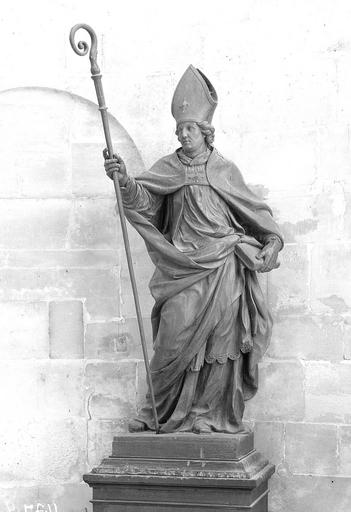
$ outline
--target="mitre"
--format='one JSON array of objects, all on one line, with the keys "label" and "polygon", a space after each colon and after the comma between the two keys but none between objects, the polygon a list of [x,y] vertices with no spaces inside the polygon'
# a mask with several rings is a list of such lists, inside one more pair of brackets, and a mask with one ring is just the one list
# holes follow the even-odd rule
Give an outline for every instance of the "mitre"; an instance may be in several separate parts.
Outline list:
[{"label": "mitre", "polygon": [[214,112],[218,102],[217,94],[213,86],[206,76],[198,69],[190,65],[181,78],[176,88],[173,96],[171,110],[173,116],[178,124],[182,122],[201,122],[206,121],[211,123]]}]

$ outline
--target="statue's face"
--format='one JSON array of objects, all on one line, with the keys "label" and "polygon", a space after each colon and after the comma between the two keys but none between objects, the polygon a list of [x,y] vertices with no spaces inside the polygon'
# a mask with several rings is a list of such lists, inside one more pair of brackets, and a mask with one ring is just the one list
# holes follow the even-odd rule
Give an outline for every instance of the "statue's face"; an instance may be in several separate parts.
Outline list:
[{"label": "statue's face", "polygon": [[177,133],[178,139],[181,144],[183,149],[186,154],[194,154],[202,148],[205,144],[205,137],[201,131],[198,125],[194,122],[185,122],[179,124],[177,128]]}]

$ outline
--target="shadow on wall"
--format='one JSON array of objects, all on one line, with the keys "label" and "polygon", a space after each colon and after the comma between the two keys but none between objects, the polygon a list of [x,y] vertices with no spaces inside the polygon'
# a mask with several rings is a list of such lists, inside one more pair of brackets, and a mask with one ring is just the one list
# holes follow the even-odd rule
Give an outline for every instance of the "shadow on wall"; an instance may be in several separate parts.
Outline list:
[{"label": "shadow on wall", "polygon": [[[135,413],[140,352],[136,330],[136,321],[123,253],[112,182],[105,177],[102,154],[104,138],[97,106],[86,99],[61,91],[44,88],[20,88],[0,93],[0,134],[2,143],[0,174],[0,327],[1,331],[0,360],[1,405],[7,420],[0,425],[0,510],[57,510],[63,512],[84,512],[89,509],[90,490],[82,481],[82,474],[109,452],[112,434],[124,429],[127,417]],[[145,167],[131,138],[114,117],[110,116],[112,138],[132,174],[141,172]],[[139,236],[131,232],[134,260],[145,317],[149,318],[150,300],[147,285],[152,270]]]}]

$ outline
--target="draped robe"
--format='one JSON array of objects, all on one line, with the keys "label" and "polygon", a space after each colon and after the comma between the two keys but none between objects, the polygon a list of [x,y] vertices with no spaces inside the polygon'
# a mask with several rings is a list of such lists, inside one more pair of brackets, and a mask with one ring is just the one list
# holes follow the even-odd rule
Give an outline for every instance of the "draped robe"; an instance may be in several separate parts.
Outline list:
[{"label": "draped robe", "polygon": [[[242,418],[245,400],[251,398],[257,390],[257,364],[267,348],[271,333],[272,321],[255,273],[246,268],[235,253],[236,245],[253,237],[263,243],[272,235],[282,238],[268,206],[252,193],[245,184],[239,171],[233,163],[222,157],[216,149],[208,150],[191,161],[180,150],[159,160],[152,168],[135,179],[130,178],[122,192],[126,216],[144,239],[149,254],[156,268],[150,283],[150,290],[155,300],[151,318],[153,331],[154,354],[150,363],[157,410],[162,432],[191,431],[198,421],[203,421],[212,431],[232,433],[242,430]],[[138,417],[150,429],[154,428],[149,395]]]}]

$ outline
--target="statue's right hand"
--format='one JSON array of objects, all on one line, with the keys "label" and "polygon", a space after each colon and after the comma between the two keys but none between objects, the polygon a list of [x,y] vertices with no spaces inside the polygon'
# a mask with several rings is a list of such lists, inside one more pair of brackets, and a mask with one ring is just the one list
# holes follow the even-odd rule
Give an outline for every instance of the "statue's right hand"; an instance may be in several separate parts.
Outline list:
[{"label": "statue's right hand", "polygon": [[111,179],[113,179],[113,175],[116,171],[117,173],[120,186],[125,186],[128,180],[128,176],[125,164],[122,158],[114,153],[113,158],[109,158],[109,153],[106,147],[103,151],[103,155],[105,160],[104,165],[107,176]]}]

